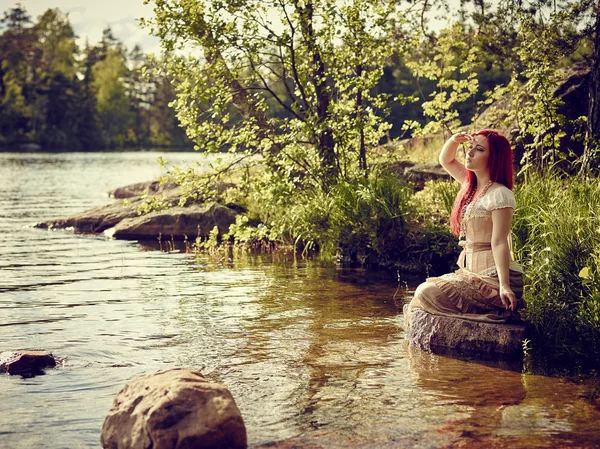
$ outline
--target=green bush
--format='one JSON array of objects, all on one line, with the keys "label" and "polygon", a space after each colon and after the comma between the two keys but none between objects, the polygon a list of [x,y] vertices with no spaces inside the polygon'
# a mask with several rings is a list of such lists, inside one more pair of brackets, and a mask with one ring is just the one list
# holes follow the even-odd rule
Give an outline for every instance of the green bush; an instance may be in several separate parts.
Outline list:
[{"label": "green bush", "polygon": [[600,357],[600,277],[597,272],[600,264],[600,183],[599,179],[581,180],[573,178],[564,179],[548,176],[535,176],[517,188],[518,209],[515,214],[514,228],[516,256],[525,266],[525,285],[524,298],[527,303],[526,317],[533,325],[530,360],[535,366],[539,361],[544,369],[576,363],[579,368],[586,369],[598,364]]},{"label": "green bush", "polygon": [[397,176],[375,172],[367,179],[360,177],[339,182],[327,192],[317,187],[300,191],[282,187],[285,183],[271,181],[267,179],[249,184],[249,190],[237,193],[236,202],[242,202],[247,211],[230,229],[229,236],[235,243],[255,247],[257,239],[264,243],[273,241],[291,245],[304,251],[318,250],[321,257],[329,260],[336,259],[345,262],[384,266],[415,274],[439,274],[450,271],[453,267],[457,257],[455,237],[450,234],[447,222],[448,210],[456,191],[455,187],[449,183],[428,183],[424,192],[415,195],[412,185]]}]

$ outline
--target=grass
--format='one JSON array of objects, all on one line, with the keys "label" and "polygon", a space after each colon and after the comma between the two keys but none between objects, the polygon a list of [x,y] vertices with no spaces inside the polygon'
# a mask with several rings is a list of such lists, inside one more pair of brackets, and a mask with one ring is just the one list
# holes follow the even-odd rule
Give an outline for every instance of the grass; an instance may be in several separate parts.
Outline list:
[{"label": "grass", "polygon": [[598,272],[600,265],[600,179],[561,179],[550,176],[536,176],[518,186],[516,193],[519,206],[516,212],[513,226],[517,258],[523,263],[525,270],[525,285],[524,298],[527,304],[526,316],[533,326],[531,360],[533,368],[537,366],[546,371],[570,365],[583,370],[596,368],[600,359],[600,276]]}]

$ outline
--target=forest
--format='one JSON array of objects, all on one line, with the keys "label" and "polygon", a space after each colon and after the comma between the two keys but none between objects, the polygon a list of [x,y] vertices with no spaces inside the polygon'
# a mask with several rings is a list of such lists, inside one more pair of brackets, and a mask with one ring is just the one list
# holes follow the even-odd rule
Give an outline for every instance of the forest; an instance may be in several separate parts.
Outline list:
[{"label": "forest", "polygon": [[[169,103],[176,99],[174,77],[158,69],[158,62],[137,46],[129,50],[114,35],[110,27],[105,28],[101,42],[80,47],[67,15],[56,8],[50,8],[34,21],[22,4],[4,11],[0,26],[0,56],[2,60],[0,75],[0,147],[18,149],[20,145],[35,144],[44,150],[82,151],[127,148],[170,147],[190,147],[194,144],[186,135]],[[385,63],[382,74],[373,89],[392,98],[427,98],[436,88],[435,83],[426,78],[418,79],[399,54],[393,54]],[[409,137],[413,130],[402,129],[406,121],[427,122],[420,103],[399,101],[389,103],[389,121],[392,125],[381,142],[387,142],[399,137]],[[510,71],[497,65],[475,67],[482,90],[474,95],[473,101],[481,101],[485,91],[510,79]],[[457,109],[460,119],[466,122],[473,113],[472,105],[460,104]],[[270,111],[275,117],[285,118],[286,108],[273,104]]]},{"label": "forest", "polygon": [[24,7],[19,4],[4,12],[0,25],[0,147],[15,151],[28,145],[46,150],[85,151],[125,148],[192,147],[169,104],[176,96],[168,76],[157,71],[138,45],[129,50],[113,34],[109,27],[104,30],[101,42],[94,44],[87,42],[83,48],[78,47],[77,39],[67,15],[56,9],[49,9],[34,21]]}]

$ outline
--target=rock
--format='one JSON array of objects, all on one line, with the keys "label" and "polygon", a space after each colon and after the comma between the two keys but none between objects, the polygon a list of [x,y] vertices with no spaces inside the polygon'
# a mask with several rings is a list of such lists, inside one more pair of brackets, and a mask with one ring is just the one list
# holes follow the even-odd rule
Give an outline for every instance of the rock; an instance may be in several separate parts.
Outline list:
[{"label": "rock", "polygon": [[20,145],[19,148],[22,151],[38,151],[42,150],[42,146],[36,143],[24,143]]},{"label": "rock", "polygon": [[104,422],[101,437],[101,444],[104,449],[210,449],[245,449],[247,445],[246,429],[243,420],[231,394],[225,386],[207,381],[199,372],[186,369],[171,369],[136,378],[129,382],[114,398],[113,405]]},{"label": "rock", "polygon": [[150,238],[156,238],[160,235],[167,237],[181,238],[185,236],[191,239],[201,236],[208,236],[210,231],[217,225],[220,235],[228,232],[230,225],[235,222],[237,213],[229,207],[214,202],[203,206],[195,205],[183,208],[177,207],[133,218],[128,218],[123,220],[115,226],[113,234],[114,238],[122,238],[126,239],[135,238],[145,239]]},{"label": "rock", "polygon": [[491,356],[505,358],[512,358],[521,357],[523,342],[526,336],[526,326],[522,324],[499,324],[478,322],[431,314],[419,308],[410,308],[409,305],[404,305],[404,321],[406,337],[409,343],[422,349],[436,353],[456,352],[465,355]]},{"label": "rock", "polygon": [[405,177],[414,184],[416,190],[423,190],[425,183],[430,180],[451,180],[450,175],[438,164],[433,164],[421,163],[405,169]]},{"label": "rock", "polygon": [[[164,194],[165,197],[177,203],[181,195],[181,189],[175,182],[168,182],[161,184],[159,180],[137,183],[117,188],[108,192],[109,196],[113,198],[132,198],[143,195],[145,191],[150,195]],[[218,182],[213,185],[214,190],[221,194],[229,188],[235,187],[236,184],[224,182]],[[202,198],[197,198],[191,202],[202,202]]]},{"label": "rock", "polygon": [[425,183],[430,180],[436,180],[440,179],[447,180],[451,179],[448,173],[442,168],[440,164],[428,163],[416,163],[404,160],[399,160],[385,166],[385,170],[389,173],[403,177],[413,183],[415,190],[423,190]]},{"label": "rock", "polygon": [[157,180],[144,182],[129,185],[117,188],[108,192],[109,196],[113,198],[123,199],[124,198],[130,198],[143,195],[145,191],[149,194],[156,194],[172,190],[178,190],[177,184],[170,182],[162,184]]},{"label": "rock", "polygon": [[56,361],[51,352],[35,351],[11,351],[0,353],[0,372],[7,373],[13,375],[20,375],[26,377],[30,377],[44,373],[44,368],[52,367],[56,366]]},{"label": "rock", "polygon": [[138,217],[137,211],[138,205],[141,200],[131,202],[128,206],[121,203],[121,202],[97,207],[80,212],[65,218],[51,220],[34,225],[38,228],[49,229],[61,229],[73,227],[77,232],[84,232],[99,233],[114,226],[125,218]]}]

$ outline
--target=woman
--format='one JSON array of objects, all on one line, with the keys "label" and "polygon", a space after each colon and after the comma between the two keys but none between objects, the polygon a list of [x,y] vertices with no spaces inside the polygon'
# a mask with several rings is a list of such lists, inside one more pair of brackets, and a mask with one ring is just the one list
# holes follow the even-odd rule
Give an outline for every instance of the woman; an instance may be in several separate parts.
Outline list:
[{"label": "woman", "polygon": [[[452,231],[460,238],[459,244],[464,248],[458,260],[459,271],[429,279],[418,287],[410,305],[437,315],[455,316],[471,320],[497,323],[520,319],[517,310],[525,305],[521,297],[523,285],[522,280],[522,271],[519,265],[512,261],[510,235],[511,221],[516,204],[513,192],[512,150],[506,137],[496,131],[484,129],[474,134],[462,132],[454,135],[444,144],[439,159],[440,163],[451,176],[463,185],[456,198],[450,219]],[[455,159],[458,145],[467,142],[469,146],[464,165]]]}]

